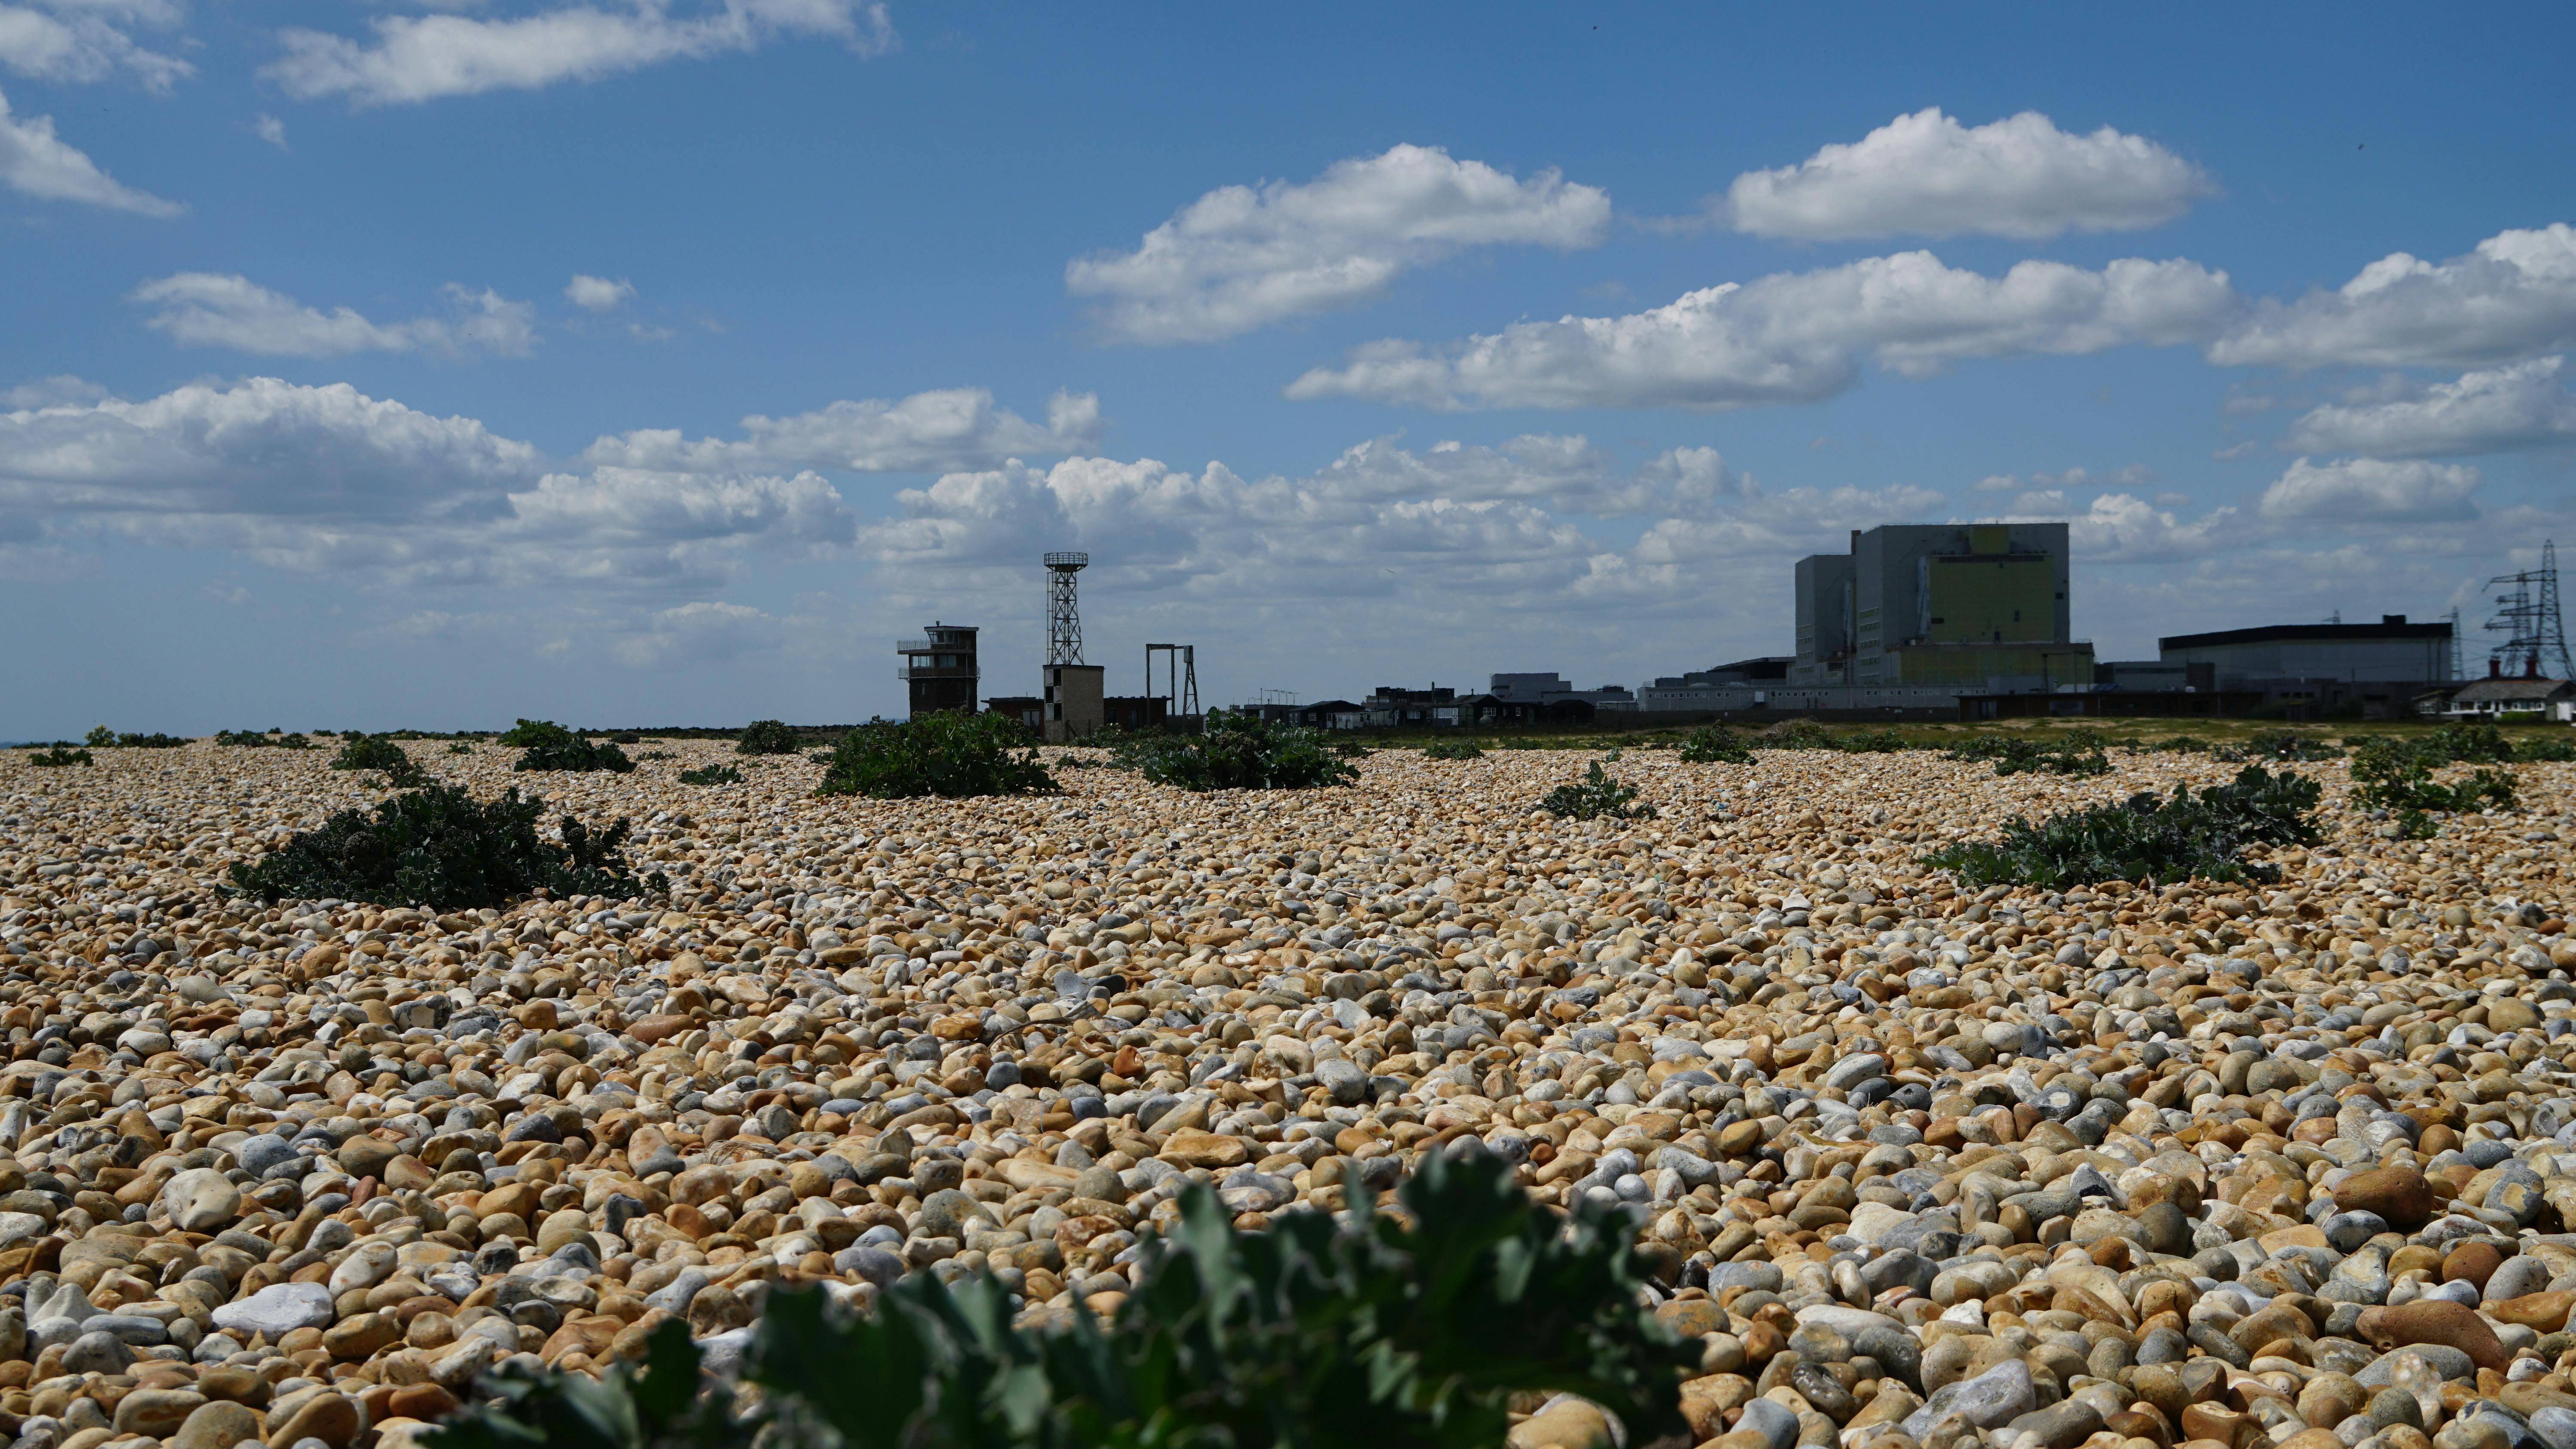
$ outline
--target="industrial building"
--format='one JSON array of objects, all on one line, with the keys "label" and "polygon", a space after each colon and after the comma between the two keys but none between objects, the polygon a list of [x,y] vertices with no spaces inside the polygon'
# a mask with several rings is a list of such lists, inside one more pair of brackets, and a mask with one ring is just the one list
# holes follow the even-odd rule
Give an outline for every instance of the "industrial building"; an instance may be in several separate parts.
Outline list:
[{"label": "industrial building", "polygon": [[910,717],[918,718],[939,711],[972,713],[976,711],[980,676],[977,654],[977,628],[933,622],[922,638],[897,642],[896,650],[904,659],[897,676],[908,683]]},{"label": "industrial building", "polygon": [[2091,644],[2071,637],[2068,527],[2066,523],[1885,525],[1852,533],[1849,554],[1809,556],[1796,565],[1796,653],[1786,682],[1792,686],[1930,687],[1988,694],[2039,692],[2091,687],[2095,670]]},{"label": "industrial building", "polygon": [[2160,660],[2167,665],[2209,664],[2220,689],[2247,688],[2251,681],[2299,680],[2398,683],[2447,681],[2451,673],[2453,626],[2447,621],[2412,623],[2402,614],[2384,615],[2379,623],[2276,625],[2161,638]]},{"label": "industrial building", "polygon": [[1063,744],[1090,737],[1106,723],[1106,702],[1104,692],[1104,666],[1077,664],[1049,664],[1042,669],[1044,717],[1042,735],[1047,743]]},{"label": "industrial building", "polygon": [[1609,683],[1593,690],[1580,690],[1559,673],[1514,672],[1490,674],[1488,693],[1494,700],[1514,704],[1549,706],[1577,700],[1598,710],[1633,710],[1638,707],[1636,696],[1624,686]]},{"label": "industrial building", "polygon": [[1740,702],[1747,689],[1773,689],[1787,683],[1795,659],[1791,656],[1762,656],[1725,663],[1679,676],[1662,676],[1637,690],[1636,709],[1658,713],[1714,711],[1744,707]]},{"label": "industrial building", "polygon": [[2392,718],[2412,714],[2415,698],[2452,680],[2454,626],[2448,621],[2410,622],[2404,614],[2391,614],[2374,623],[2285,624],[2161,638],[2160,662],[2192,671],[2193,685],[2205,691],[2259,696],[2259,708],[2310,716],[2345,715]]}]

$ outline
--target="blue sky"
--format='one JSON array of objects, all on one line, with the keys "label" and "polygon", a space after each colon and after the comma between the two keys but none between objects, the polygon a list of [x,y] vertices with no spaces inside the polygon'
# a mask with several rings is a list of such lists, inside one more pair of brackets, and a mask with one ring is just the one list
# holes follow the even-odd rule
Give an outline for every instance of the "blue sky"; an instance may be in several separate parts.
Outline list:
[{"label": "blue sky", "polygon": [[1145,640],[1195,641],[1212,700],[1283,687],[1313,697],[1527,668],[1624,683],[1788,646],[1790,564],[1859,526],[1955,517],[2061,517],[2076,525],[2076,625],[2107,657],[2151,656],[2158,633],[2388,612],[2484,618],[2484,580],[2576,530],[2568,473],[2576,409],[2560,359],[2576,341],[2576,133],[2552,65],[2571,39],[2564,7],[2495,7],[2429,27],[2404,10],[2167,8],[2148,31],[2104,13],[2007,10],[1116,9],[742,0],[730,5],[188,5],[182,0],[0,0],[0,665],[0,738],[119,728],[494,726],[524,713],[599,724],[854,720],[901,707],[890,645],[934,617],[986,627],[988,694],[1034,685],[1042,549],[1088,548],[1085,632],[1115,691],[1137,688]]}]

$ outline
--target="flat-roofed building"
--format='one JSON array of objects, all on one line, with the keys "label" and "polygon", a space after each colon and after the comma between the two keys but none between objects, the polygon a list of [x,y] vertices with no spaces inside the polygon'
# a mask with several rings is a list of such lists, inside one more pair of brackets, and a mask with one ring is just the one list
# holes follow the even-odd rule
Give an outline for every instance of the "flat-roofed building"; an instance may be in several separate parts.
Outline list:
[{"label": "flat-roofed building", "polygon": [[2273,625],[2161,638],[2160,659],[2167,664],[2210,665],[2220,689],[2260,687],[2259,681],[2307,680],[2346,683],[2439,683],[2450,679],[2453,627],[2448,621],[2410,622],[2404,614],[2391,614],[2374,623],[2328,623]]},{"label": "flat-roofed building", "polygon": [[1878,687],[1946,687],[1992,693],[2090,689],[2094,681],[2092,646],[2071,636],[2068,526],[2064,522],[1887,525],[1853,533],[1848,555],[1812,555],[1797,565],[1796,658],[1789,671],[1788,684]]},{"label": "flat-roofed building", "polygon": [[910,716],[917,717],[940,711],[972,713],[976,710],[980,674],[977,650],[978,628],[971,626],[952,626],[934,622],[922,638],[899,641],[896,651],[905,659],[897,675],[908,683]]}]

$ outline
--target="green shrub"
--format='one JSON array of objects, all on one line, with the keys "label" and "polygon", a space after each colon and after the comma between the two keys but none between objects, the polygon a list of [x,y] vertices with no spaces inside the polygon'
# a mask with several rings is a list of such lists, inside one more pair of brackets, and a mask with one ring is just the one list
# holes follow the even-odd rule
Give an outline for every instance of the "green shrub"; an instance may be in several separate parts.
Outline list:
[{"label": "green shrub", "polygon": [[2097,775],[2109,772],[2110,763],[2098,738],[2056,737],[2042,740],[2006,735],[1982,735],[1948,749],[1945,757],[1960,761],[1992,761],[1997,776],[2025,773],[2044,773],[2073,776]]},{"label": "green shrub", "polygon": [[1486,751],[1472,741],[1464,739],[1440,739],[1427,744],[1421,752],[1426,760],[1468,760],[1481,758]]},{"label": "green shrub", "polygon": [[2244,758],[2310,762],[2341,759],[2345,753],[2342,749],[2315,736],[2288,730],[2255,733],[2240,747]]},{"label": "green shrub", "polygon": [[1345,759],[1366,758],[1375,752],[1363,742],[1347,740],[1338,742],[1333,745],[1333,752],[1337,757]]},{"label": "green shrub", "polygon": [[1711,724],[1698,727],[1687,736],[1680,747],[1679,758],[1684,763],[1724,763],[1748,765],[1754,762],[1750,751],[1734,731],[1724,726]]},{"label": "green shrub", "polygon": [[381,770],[395,786],[405,787],[424,782],[428,777],[401,747],[388,737],[380,735],[351,736],[330,763],[330,768],[337,770]]},{"label": "green shrub", "polygon": [[301,750],[313,748],[311,742],[304,734],[296,733],[252,731],[219,731],[213,740],[218,747],[266,748],[268,747]]},{"label": "green shrub", "polygon": [[1752,739],[1753,748],[1786,750],[1831,749],[1836,747],[1832,733],[1819,723],[1804,718],[1782,721],[1771,725]]},{"label": "green shrub", "polygon": [[446,752],[451,755],[473,755],[474,747],[470,742],[462,741],[455,741],[447,745]]},{"label": "green shrub", "polygon": [[2287,771],[2274,775],[2258,765],[2247,765],[2231,783],[2194,791],[2178,783],[2169,799],[2144,791],[2126,801],[2053,816],[2037,826],[2022,817],[2007,823],[1998,842],[1959,842],[1930,854],[1924,864],[1956,873],[1962,885],[2029,884],[2052,887],[2120,879],[2155,884],[2196,878],[2214,881],[2270,880],[2278,874],[2276,867],[2244,861],[2240,854],[2251,845],[2307,843],[2318,837],[2311,813],[2322,793],[2315,781]]},{"label": "green shrub", "polygon": [[186,738],[161,733],[143,734],[127,732],[119,733],[101,724],[88,732],[83,744],[93,748],[176,748],[185,746],[189,742]]},{"label": "green shrub", "polygon": [[939,712],[904,721],[874,720],[847,733],[835,747],[816,793],[824,795],[851,794],[886,799],[932,796],[948,798],[1045,793],[1058,789],[1020,723],[1001,714]]},{"label": "green shrub", "polygon": [[1912,747],[1895,729],[1875,731],[1857,731],[1841,736],[1837,746],[1847,753],[1868,753],[1901,752]]},{"label": "green shrub", "polygon": [[560,819],[561,843],[547,841],[538,833],[544,800],[520,796],[515,787],[491,802],[478,802],[461,787],[436,783],[386,798],[369,811],[350,809],[335,814],[317,830],[297,834],[254,866],[235,864],[230,889],[263,900],[337,898],[440,909],[496,907],[541,888],[558,896],[631,897],[662,889],[659,876],[640,881],[624,864],[620,852],[632,828],[624,818],[597,835],[568,814]]},{"label": "green shrub", "polygon": [[589,739],[547,722],[522,721],[502,737],[504,743],[522,745],[526,752],[512,765],[513,771],[584,772],[630,773],[636,766],[617,744]]},{"label": "green shrub", "polygon": [[799,753],[800,743],[794,730],[780,720],[761,720],[753,722],[742,731],[736,746],[737,753],[749,755],[782,755]]},{"label": "green shrub", "polygon": [[2450,723],[2437,728],[2419,744],[2419,751],[2441,761],[2456,762],[2501,763],[2515,758],[2514,746],[2494,724]]},{"label": "green shrub", "polygon": [[2538,762],[2576,762],[2576,741],[2563,737],[2525,738],[2516,743],[2514,757],[2517,761]]},{"label": "green shrub", "polygon": [[713,765],[682,772],[677,776],[679,782],[690,785],[705,786],[742,783],[745,778],[740,770],[730,765]]},{"label": "green shrub", "polygon": [[1120,767],[1136,770],[1151,782],[1197,792],[1225,789],[1300,789],[1345,784],[1357,779],[1357,772],[1318,730],[1275,724],[1249,712],[1217,710],[1207,714],[1200,735],[1142,735],[1131,738],[1114,758]]},{"label": "green shrub", "polygon": [[2478,749],[2482,743],[2473,737],[2445,740],[2437,736],[2417,742],[2382,736],[2365,742],[2352,759],[2350,771],[2354,786],[2351,802],[2360,809],[2393,812],[2405,838],[2423,838],[2435,833],[2430,811],[2474,812],[2485,807],[2509,811],[2515,804],[2515,784],[2509,771],[2492,767],[2480,768],[2462,780],[2447,784],[2433,780],[2432,770],[2436,763],[2447,763],[2447,749],[2464,743]]},{"label": "green shrub", "polygon": [[1576,1393],[1618,1419],[1631,1446],[1684,1433],[1677,1386],[1698,1364],[1700,1345],[1679,1343],[1637,1303],[1645,1267],[1621,1212],[1582,1200],[1567,1219],[1535,1207],[1494,1157],[1433,1153],[1400,1191],[1404,1215],[1374,1211],[1352,1175],[1347,1221],[1312,1211],[1281,1212],[1264,1231],[1240,1231],[1206,1185],[1185,1188],[1175,1231],[1146,1239],[1132,1296],[1113,1318],[1015,1325],[1004,1289],[981,1273],[950,1287],[928,1272],[909,1275],[884,1292],[871,1315],[830,1308],[820,1291],[781,1289],[768,1299],[744,1357],[742,1378],[762,1391],[760,1408],[742,1413],[729,1387],[704,1382],[683,1323],[656,1330],[641,1374],[618,1366],[597,1382],[575,1372],[513,1372],[492,1396],[429,1434],[427,1449],[737,1449],[753,1442],[865,1449],[1085,1449],[1090,1446],[1466,1449],[1503,1443],[1513,1401]]},{"label": "green shrub", "polygon": [[28,764],[38,767],[94,766],[94,758],[87,748],[74,748],[59,744],[51,749],[32,753],[28,757]]},{"label": "green shrub", "polygon": [[1540,808],[1557,817],[1584,820],[1599,818],[1628,819],[1653,818],[1653,806],[1637,802],[1638,789],[1619,782],[1607,774],[1601,761],[1595,760],[1581,781],[1559,786],[1540,801]]}]

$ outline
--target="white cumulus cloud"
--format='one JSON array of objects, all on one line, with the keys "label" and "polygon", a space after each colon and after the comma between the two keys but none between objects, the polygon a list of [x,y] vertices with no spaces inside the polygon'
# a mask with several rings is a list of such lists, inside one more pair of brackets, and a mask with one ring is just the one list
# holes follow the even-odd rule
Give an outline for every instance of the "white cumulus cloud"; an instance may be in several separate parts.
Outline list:
[{"label": "white cumulus cloud", "polygon": [[2537,230],[2506,230],[2482,241],[2467,255],[2435,264],[2398,251],[2371,263],[2341,288],[2286,303],[2267,299],[2209,345],[2209,361],[2225,366],[2262,365],[2296,370],[2333,366],[2474,368],[2576,346],[2576,227],[2559,222]]},{"label": "white cumulus cloud", "polygon": [[2010,474],[1988,475],[1972,485],[1972,491],[1982,493],[2018,493],[2026,489],[2061,490],[2093,488],[2134,487],[2157,481],[2156,471],[2141,464],[2133,464],[2105,473],[2097,473],[2078,465],[2056,473],[2036,470],[2025,478]]},{"label": "white cumulus cloud", "polygon": [[1856,143],[1828,145],[1795,166],[1744,173],[1733,181],[1718,211],[1736,229],[1758,235],[1804,240],[1984,234],[2038,241],[2069,231],[2137,230],[2172,220],[2214,189],[2202,170],[2152,141],[2105,126],[2085,136],[2064,131],[2035,110],[1969,129],[1935,107],[1897,118]]},{"label": "white cumulus cloud", "polygon": [[678,429],[637,430],[598,439],[583,456],[594,465],[707,474],[765,468],[823,468],[856,471],[938,472],[990,466],[1015,455],[1086,453],[1097,449],[1103,424],[1096,395],[1060,392],[1051,399],[1046,424],[1036,424],[997,404],[985,388],[958,388],[917,393],[898,400],[842,400],[815,411],[779,418],[757,415],[744,418],[742,440],[689,439]]},{"label": "white cumulus cloud", "polygon": [[1608,195],[1546,169],[1524,181],[1479,161],[1454,159],[1441,148],[1399,145],[1380,155],[1342,160],[1311,182],[1228,186],[1209,192],[1145,235],[1137,250],[1080,257],[1066,265],[1067,288],[1077,296],[1101,298],[1097,323],[1111,340],[1155,344],[1215,341],[1283,320],[1350,305],[1380,293],[1395,275],[1474,245],[1527,244],[1572,249],[1596,245],[1611,219]]},{"label": "white cumulus cloud", "polygon": [[2476,516],[2471,496],[2480,481],[2480,470],[2470,466],[2360,458],[2313,463],[2301,456],[2263,494],[2258,507],[2265,519],[2319,524],[2424,523],[2461,521]]},{"label": "white cumulus cloud", "polygon": [[453,283],[442,289],[447,314],[380,324],[343,305],[326,312],[232,274],[182,273],[140,285],[128,299],[155,309],[145,322],[183,344],[221,347],[263,355],[326,357],[366,351],[427,352],[456,357],[475,350],[511,356],[526,356],[536,340],[531,305]]},{"label": "white cumulus cloud", "polygon": [[623,279],[612,280],[583,274],[575,274],[564,290],[564,297],[575,305],[593,313],[604,313],[615,310],[635,295],[635,289],[631,283]]},{"label": "white cumulus cloud", "polygon": [[58,399],[0,414],[0,490],[28,512],[145,516],[289,516],[332,527],[357,521],[414,522],[491,513],[511,487],[535,482],[540,458],[530,445],[494,435],[472,418],[431,416],[396,402],[367,397],[346,384],[311,387],[257,377],[225,388],[194,384],[142,402],[128,402],[69,387],[53,389]]},{"label": "white cumulus cloud", "polygon": [[2576,395],[2560,382],[2565,358],[2549,356],[2490,370],[2470,372],[2452,382],[2414,388],[2409,396],[2373,403],[2320,406],[2298,419],[2283,437],[2282,447],[2307,452],[2348,452],[2384,457],[2462,456],[2559,446],[2576,441]]},{"label": "white cumulus cloud", "polygon": [[0,4],[0,66],[27,77],[54,82],[90,83],[102,81],[121,71],[130,74],[152,90],[165,91],[178,79],[193,73],[193,67],[178,58],[145,48],[132,37],[135,30],[171,28],[184,18],[184,6],[176,0],[35,0],[25,4]]},{"label": "white cumulus cloud", "polygon": [[255,116],[252,126],[253,134],[263,141],[281,150],[289,150],[284,123],[278,117],[264,113]]},{"label": "white cumulus cloud", "polygon": [[699,14],[677,14],[659,0],[638,0],[630,6],[573,5],[518,18],[485,19],[452,14],[378,17],[372,44],[299,27],[280,33],[285,53],[262,72],[299,99],[346,95],[353,105],[392,105],[506,89],[532,90],[563,82],[587,82],[668,62],[750,50],[780,36],[837,39],[861,55],[881,54],[897,44],[885,5],[857,0],[728,0]]},{"label": "white cumulus cloud", "polygon": [[58,138],[50,116],[13,118],[6,95],[0,95],[0,183],[22,194],[42,200],[73,201],[157,217],[176,216],[184,207],[120,184],[103,172],[89,156]]},{"label": "white cumulus cloud", "polygon": [[2225,275],[2186,261],[2118,260],[2097,272],[2050,261],[2022,261],[1998,278],[1946,266],[1929,252],[1916,251],[1694,291],[1665,306],[1635,314],[1523,323],[1438,350],[1399,340],[1356,349],[1344,368],[1311,370],[1287,388],[1291,399],[1350,397],[1430,407],[1682,407],[1705,410],[1820,401],[1854,386],[1864,359],[1910,377],[1935,374],[1957,359],[2032,353],[2087,354],[2126,344],[2175,344],[2208,336],[2237,305]]},{"label": "white cumulus cloud", "polygon": [[2161,495],[2153,505],[2123,491],[2097,496],[2084,511],[2070,515],[2061,504],[2045,510],[2049,515],[2070,522],[2070,545],[2076,555],[2101,563],[2132,563],[2197,558],[2244,542],[2239,509],[2223,506],[2187,523],[2178,517],[2172,495]]},{"label": "white cumulus cloud", "polygon": [[533,445],[493,434],[474,418],[433,416],[342,384],[314,387],[257,377],[228,387],[188,386],[143,402],[79,401],[0,413],[0,516],[36,521],[55,539],[100,532],[167,547],[226,547],[271,567],[307,572],[364,571],[371,580],[415,583],[575,583],[645,591],[706,589],[733,577],[751,553],[846,546],[855,525],[833,488],[814,473],[699,475],[610,467],[575,472],[551,469]]}]

